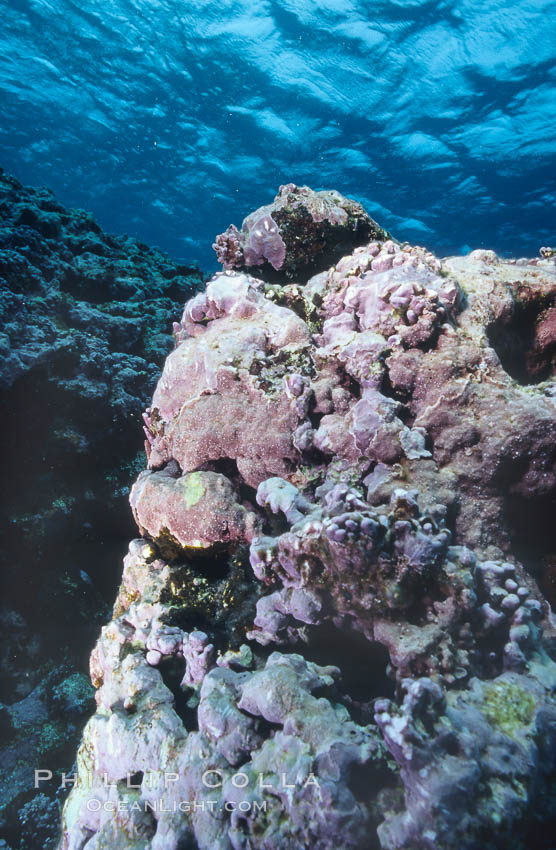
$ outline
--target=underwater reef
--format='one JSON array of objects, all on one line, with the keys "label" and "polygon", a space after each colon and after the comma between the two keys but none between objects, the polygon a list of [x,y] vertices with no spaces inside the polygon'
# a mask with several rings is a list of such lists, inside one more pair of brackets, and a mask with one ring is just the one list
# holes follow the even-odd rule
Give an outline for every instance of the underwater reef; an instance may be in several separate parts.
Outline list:
[{"label": "underwater reef", "polygon": [[274,200],[216,238],[215,249],[225,268],[188,302],[174,329],[175,341],[144,417],[148,465],[138,476],[129,498],[140,536],[131,541],[111,621],[103,629],[89,662],[97,709],[85,728],[77,757],[77,781],[64,806],[62,850],[184,850],[277,850],[343,848],[395,850],[519,850],[549,848],[556,815],[555,632],[549,600],[554,600],[556,460],[556,265],[550,248],[537,259],[500,260],[491,250],[441,260],[422,247],[398,243],[352,202],[335,192],[317,192],[288,183]]},{"label": "underwater reef", "polygon": [[201,284],[201,274],[132,239],[106,235],[86,211],[64,209],[47,189],[28,189],[0,170],[0,392],[4,493],[0,509],[2,565],[0,704],[0,845],[47,849],[55,846],[60,809],[53,795],[60,782],[38,793],[33,787],[34,768],[70,771],[83,724],[94,707],[93,690],[86,674],[87,658],[116,591],[122,554],[133,528],[127,504],[130,483],[143,465],[139,421],[171,346],[171,316]]}]

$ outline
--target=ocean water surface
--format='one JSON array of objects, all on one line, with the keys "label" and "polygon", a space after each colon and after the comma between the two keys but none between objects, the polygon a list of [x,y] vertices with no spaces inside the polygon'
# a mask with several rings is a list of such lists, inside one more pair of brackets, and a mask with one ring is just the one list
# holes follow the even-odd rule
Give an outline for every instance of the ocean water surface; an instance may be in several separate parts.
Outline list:
[{"label": "ocean water surface", "polygon": [[338,190],[361,201],[372,215],[400,238],[423,244],[444,255],[487,245],[503,255],[533,255],[554,237],[556,183],[554,118],[556,102],[556,3],[546,0],[348,0],[120,0],[3,0],[0,39],[0,163],[25,183],[50,185],[63,203],[91,210],[106,230],[129,233],[210,270],[217,265],[210,247],[215,234],[274,196],[280,184],[289,181]]}]

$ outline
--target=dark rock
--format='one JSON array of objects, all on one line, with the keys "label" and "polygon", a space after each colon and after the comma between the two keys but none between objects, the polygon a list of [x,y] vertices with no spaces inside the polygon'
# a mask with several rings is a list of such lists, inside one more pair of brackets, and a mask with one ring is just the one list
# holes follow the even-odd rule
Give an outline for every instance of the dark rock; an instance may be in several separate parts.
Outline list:
[{"label": "dark rock", "polygon": [[310,276],[324,270],[356,247],[374,239],[389,239],[389,235],[366,212],[360,204],[334,191],[315,191],[305,186],[299,187],[291,183],[281,187],[272,204],[259,208],[245,218],[240,231],[233,225],[217,237],[213,246],[220,261],[226,269],[246,269],[270,282],[306,282]]},{"label": "dark rock", "polygon": [[[171,323],[203,280],[200,272],[132,239],[106,235],[87,212],[62,208],[47,189],[29,189],[0,171],[0,400],[5,490],[0,509],[3,585],[1,675],[2,700],[10,708],[2,711],[2,744],[2,785],[10,789],[4,800],[9,844],[46,849],[59,808],[50,804],[51,789],[29,803],[34,769],[58,752],[56,766],[69,770],[76,741],[91,705],[89,687],[83,677],[90,645],[108,611],[118,580],[119,560],[133,526],[127,511],[127,496],[131,480],[143,466],[141,412],[152,393],[163,360],[172,348]],[[31,694],[54,675],[53,693],[30,704]],[[25,714],[25,735],[9,726]]]}]

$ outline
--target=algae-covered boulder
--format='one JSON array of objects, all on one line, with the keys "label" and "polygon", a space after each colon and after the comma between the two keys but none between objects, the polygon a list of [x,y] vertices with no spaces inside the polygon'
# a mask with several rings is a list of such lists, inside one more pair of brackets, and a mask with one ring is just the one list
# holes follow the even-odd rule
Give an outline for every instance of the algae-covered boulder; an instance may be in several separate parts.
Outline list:
[{"label": "algae-covered boulder", "polygon": [[273,202],[254,211],[245,218],[239,231],[234,224],[217,237],[213,247],[224,269],[246,269],[265,280],[285,283],[294,281],[303,283],[312,275],[325,269],[353,248],[375,239],[385,240],[390,236],[370,217],[359,203],[343,196],[337,191],[315,191],[306,186],[299,187],[292,183],[281,186]]},{"label": "algae-covered boulder", "polygon": [[[553,520],[556,491],[556,393],[549,328],[556,291],[556,266],[552,257],[516,263],[485,252],[441,260],[420,246],[400,245],[338,195],[284,186],[273,208],[262,208],[216,242],[224,268],[189,302],[174,329],[175,342],[144,418],[148,469],[139,475],[130,500],[143,539],[131,543],[115,610],[90,657],[98,709],[83,734],[77,775],[93,777],[93,788],[75,787],[65,807],[62,849],[119,847],[123,850],[178,850],[182,847],[264,850],[347,848],[364,850],[529,850],[556,815],[554,628],[547,596],[556,543]],[[333,240],[343,227],[357,236],[347,247]]]},{"label": "algae-covered boulder", "polygon": [[164,470],[156,473],[146,469],[139,476],[131,491],[130,502],[141,533],[153,538],[163,556],[171,557],[213,553],[233,543],[249,543],[260,526],[258,515],[240,505],[231,483],[224,475],[207,471],[198,471],[175,477]]}]

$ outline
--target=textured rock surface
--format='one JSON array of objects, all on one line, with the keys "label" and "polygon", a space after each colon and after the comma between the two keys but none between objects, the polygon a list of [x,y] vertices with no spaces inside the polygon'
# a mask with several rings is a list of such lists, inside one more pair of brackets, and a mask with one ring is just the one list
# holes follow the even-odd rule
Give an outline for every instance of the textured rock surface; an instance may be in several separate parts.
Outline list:
[{"label": "textured rock surface", "polygon": [[[345,847],[393,850],[540,849],[556,815],[554,742],[556,733],[554,629],[547,599],[556,544],[552,522],[556,487],[556,404],[551,326],[556,284],[554,258],[504,263],[487,251],[441,261],[425,250],[371,234],[369,242],[329,261],[333,264],[301,285],[296,257],[276,251],[286,285],[227,269],[189,302],[174,329],[177,347],[168,358],[144,421],[149,469],[140,475],[131,500],[142,538],[131,543],[113,619],[104,629],[90,660],[98,710],[87,726],[78,757],[79,782],[65,806],[63,850],[87,848],[314,848]],[[324,250],[296,223],[307,254]],[[275,217],[266,209],[253,214],[252,221]]]},{"label": "textured rock surface", "polygon": [[223,475],[213,472],[194,472],[180,476],[168,474],[168,467],[159,472],[145,471],[141,473],[130,494],[130,502],[139,528],[144,535],[152,537],[156,542],[162,554],[168,557],[199,553],[211,554],[234,543],[250,542],[259,528],[260,523],[256,514],[247,510],[237,502],[238,497],[228,479]]},{"label": "textured rock surface", "polygon": [[225,269],[247,269],[267,280],[275,280],[285,283],[293,280],[305,282],[310,275],[323,270],[349,249],[375,238],[386,239],[388,235],[365,211],[361,205],[333,191],[316,192],[305,186],[299,187],[294,184],[287,184],[281,187],[272,204],[259,208],[244,219],[240,231],[233,224],[223,233],[217,236],[213,246],[218,259]]},{"label": "textured rock surface", "polygon": [[[1,780],[4,790],[0,820],[0,834],[25,847],[53,846],[46,825],[33,836],[32,815],[46,824],[48,805],[17,811],[30,800],[34,767],[70,768],[77,738],[91,701],[90,686],[83,712],[60,723],[63,707],[43,698],[46,691],[70,682],[76,669],[86,670],[84,662],[116,589],[121,555],[132,530],[126,502],[129,485],[141,466],[140,414],[154,387],[160,366],[171,347],[171,316],[200,283],[200,274],[128,238],[105,235],[87,212],[64,209],[47,189],[29,190],[0,171],[0,402],[2,410],[4,493],[0,509],[3,585],[0,618],[3,632],[0,681],[3,717],[12,716],[11,733],[2,737]],[[28,704],[37,708],[25,712],[25,725],[12,719]],[[59,810],[54,801],[54,824]]]}]

